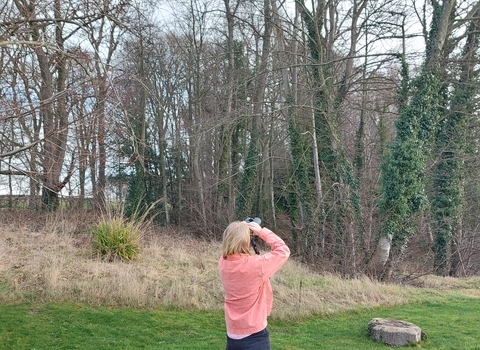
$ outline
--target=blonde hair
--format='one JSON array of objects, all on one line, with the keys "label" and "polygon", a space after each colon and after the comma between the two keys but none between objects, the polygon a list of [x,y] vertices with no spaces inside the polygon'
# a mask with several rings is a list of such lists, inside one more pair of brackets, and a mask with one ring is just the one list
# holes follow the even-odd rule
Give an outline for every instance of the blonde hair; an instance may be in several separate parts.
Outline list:
[{"label": "blonde hair", "polygon": [[236,254],[252,255],[249,248],[250,244],[250,230],[246,223],[240,221],[236,221],[229,224],[225,230],[223,234],[222,251],[223,258],[225,258],[229,255]]}]

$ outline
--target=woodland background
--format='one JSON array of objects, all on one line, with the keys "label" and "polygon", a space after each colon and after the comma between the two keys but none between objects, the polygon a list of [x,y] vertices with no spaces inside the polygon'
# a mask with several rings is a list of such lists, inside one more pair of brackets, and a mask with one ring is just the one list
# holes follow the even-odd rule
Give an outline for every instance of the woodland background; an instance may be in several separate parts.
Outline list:
[{"label": "woodland background", "polygon": [[320,269],[351,276],[366,274],[378,279],[396,279],[416,274],[467,276],[479,273],[480,257],[478,231],[480,207],[478,96],[480,1],[315,0],[235,0],[130,1],[126,0],[5,0],[0,6],[0,184],[2,207],[22,207],[26,210],[103,210],[112,203],[121,203],[130,217],[154,207],[156,225],[182,229],[207,239],[218,239],[227,223],[250,216],[261,216],[263,224],[281,233],[300,260]]}]

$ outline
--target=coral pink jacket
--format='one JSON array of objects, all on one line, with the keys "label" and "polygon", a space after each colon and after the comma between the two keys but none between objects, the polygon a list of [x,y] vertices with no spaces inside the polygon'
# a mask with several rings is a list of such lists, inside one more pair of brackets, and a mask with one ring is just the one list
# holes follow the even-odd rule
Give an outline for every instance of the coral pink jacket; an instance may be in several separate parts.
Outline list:
[{"label": "coral pink jacket", "polygon": [[267,326],[267,318],[270,314],[272,308],[273,298],[272,289],[269,278],[286,262],[290,254],[290,250],[281,238],[267,228],[263,228],[257,235],[271,247],[271,251],[262,255],[230,255],[225,259],[221,256],[218,266],[221,279],[224,287],[225,299],[224,307],[227,332],[235,335],[252,334],[261,331]]}]

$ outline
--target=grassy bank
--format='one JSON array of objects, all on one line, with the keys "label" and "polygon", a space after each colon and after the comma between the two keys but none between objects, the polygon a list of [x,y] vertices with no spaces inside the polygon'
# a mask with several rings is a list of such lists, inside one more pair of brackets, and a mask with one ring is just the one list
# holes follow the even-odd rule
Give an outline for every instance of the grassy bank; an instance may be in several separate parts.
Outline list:
[{"label": "grassy bank", "polygon": [[[223,293],[217,270],[217,261],[220,254],[220,242],[196,239],[183,232],[155,228],[148,232],[143,241],[140,259],[128,263],[103,261],[93,254],[90,235],[84,230],[93,219],[70,214],[24,217],[19,213],[0,222],[0,349],[220,349],[224,348]],[[393,317],[416,323],[430,336],[421,346],[433,349],[479,349],[480,337],[476,331],[480,313],[480,278],[460,279],[425,276],[416,279],[415,284],[405,285],[382,283],[365,278],[343,279],[337,276],[313,271],[293,258],[272,278],[274,306],[270,321],[273,349],[372,349],[385,347],[371,341],[366,334],[367,321],[375,317]]]},{"label": "grassy bank", "polygon": [[[91,236],[78,227],[88,222],[89,218],[69,216],[46,216],[42,226],[32,218],[19,218],[1,221],[0,232],[0,303],[25,302],[71,302],[95,305],[118,306],[136,308],[174,308],[178,310],[221,312],[223,299],[222,289],[217,270],[217,263],[220,252],[220,243],[201,240],[175,230],[156,229],[147,233],[143,243],[140,259],[130,262],[106,262],[94,256],[91,243]],[[429,288],[432,293],[445,293],[462,291],[465,295],[480,296],[480,280],[424,277],[415,281],[425,288],[376,282],[367,278],[343,279],[334,275],[315,273],[293,258],[271,279],[275,294],[273,318],[292,320],[315,314],[328,314],[357,309],[361,307],[392,306],[421,301],[423,297],[419,292]]]}]

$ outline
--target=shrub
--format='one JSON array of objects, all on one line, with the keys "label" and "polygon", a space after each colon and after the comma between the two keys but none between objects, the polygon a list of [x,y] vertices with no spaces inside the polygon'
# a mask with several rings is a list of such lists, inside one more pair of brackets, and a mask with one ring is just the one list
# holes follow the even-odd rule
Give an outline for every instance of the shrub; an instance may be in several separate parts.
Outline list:
[{"label": "shrub", "polygon": [[129,261],[139,258],[141,241],[143,233],[144,226],[142,222],[136,222],[132,220],[126,220],[121,216],[110,216],[91,228],[90,230],[94,237],[93,242],[93,246],[94,252],[98,254],[107,261],[112,261],[119,259]]}]

